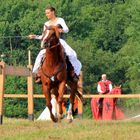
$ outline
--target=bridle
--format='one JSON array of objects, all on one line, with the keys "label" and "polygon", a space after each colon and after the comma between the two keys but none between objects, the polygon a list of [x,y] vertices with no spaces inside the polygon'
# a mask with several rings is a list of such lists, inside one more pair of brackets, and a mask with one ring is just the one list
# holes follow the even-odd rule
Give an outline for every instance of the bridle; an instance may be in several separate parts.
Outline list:
[{"label": "bridle", "polygon": [[[56,32],[54,31],[50,34],[48,32],[48,35],[46,39],[43,38],[47,35],[45,35],[46,31],[50,30],[48,31],[52,30],[55,30],[51,27],[46,26],[45,25],[46,29],[43,33],[42,39],[41,39],[43,42],[43,46],[41,47],[46,48],[51,48],[55,46],[57,46],[58,42],[59,44],[59,39],[56,35]],[[55,45],[53,42],[56,38],[57,42]]]}]

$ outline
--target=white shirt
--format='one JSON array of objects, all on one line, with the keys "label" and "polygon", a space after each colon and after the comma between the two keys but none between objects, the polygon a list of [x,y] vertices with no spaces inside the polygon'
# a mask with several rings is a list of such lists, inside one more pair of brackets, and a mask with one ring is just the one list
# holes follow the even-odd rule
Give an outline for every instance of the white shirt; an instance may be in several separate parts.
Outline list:
[{"label": "white shirt", "polygon": [[[102,92],[101,87],[99,83],[97,86],[97,90],[99,93],[103,93],[103,90]],[[112,88],[112,84],[109,84],[109,90],[111,93]]]},{"label": "white shirt", "polygon": [[[50,21],[45,22],[43,29],[44,32],[46,28],[46,26],[54,25],[54,26],[58,24],[60,24],[62,26],[64,33],[68,33],[69,31],[69,29],[66,24],[63,18],[57,17],[57,19],[55,23],[53,24],[50,23]],[[34,38],[37,39],[41,40],[42,39],[42,35],[38,35]]]},{"label": "white shirt", "polygon": [[50,21],[45,22],[44,26],[44,31],[46,27],[45,26],[49,26],[52,25],[56,26],[56,25],[60,24],[63,28],[64,33],[68,33],[69,31],[69,29],[66,24],[63,18],[57,17],[57,19],[55,23],[54,24],[50,23]]}]

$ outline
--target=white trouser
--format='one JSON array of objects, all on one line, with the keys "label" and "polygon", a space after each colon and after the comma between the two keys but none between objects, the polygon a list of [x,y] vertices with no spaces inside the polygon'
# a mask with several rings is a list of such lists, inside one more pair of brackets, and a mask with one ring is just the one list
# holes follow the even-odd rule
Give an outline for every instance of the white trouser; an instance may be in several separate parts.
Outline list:
[{"label": "white trouser", "polygon": [[[76,75],[79,75],[82,67],[81,62],[77,59],[77,55],[75,51],[62,39],[60,39],[60,42],[64,48],[64,50],[69,59],[71,63],[74,68],[74,73],[75,71]],[[33,73],[37,73],[41,63],[41,61],[46,51],[46,49],[42,49],[39,53],[35,61],[35,63],[33,69]]]},{"label": "white trouser", "polygon": [[37,56],[35,62],[33,69],[33,73],[37,74],[38,72],[39,67],[40,67],[43,56],[45,55],[46,49],[42,49],[42,51],[41,49]]}]

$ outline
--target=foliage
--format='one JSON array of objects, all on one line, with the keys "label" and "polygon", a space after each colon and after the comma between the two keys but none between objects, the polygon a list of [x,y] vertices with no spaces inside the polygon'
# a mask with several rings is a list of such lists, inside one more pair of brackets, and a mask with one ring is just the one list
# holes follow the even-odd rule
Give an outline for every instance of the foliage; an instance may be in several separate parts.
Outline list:
[{"label": "foliage", "polygon": [[83,105],[83,118],[85,118],[92,119],[92,114],[90,106],[90,100],[92,99],[88,99]]},{"label": "foliage", "polygon": [[27,116],[28,113],[26,112],[28,112],[27,107],[27,100],[23,99],[6,99],[5,102],[5,109],[4,110],[5,116],[10,117],[14,117],[27,118],[28,114]]}]

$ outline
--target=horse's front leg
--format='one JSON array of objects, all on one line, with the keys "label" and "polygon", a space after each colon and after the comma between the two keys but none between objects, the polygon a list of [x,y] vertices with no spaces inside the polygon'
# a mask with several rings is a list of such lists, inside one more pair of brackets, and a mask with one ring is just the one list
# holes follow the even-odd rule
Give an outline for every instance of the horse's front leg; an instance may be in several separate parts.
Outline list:
[{"label": "horse's front leg", "polygon": [[50,116],[53,122],[57,122],[58,121],[57,117],[56,119],[52,112],[52,108],[51,99],[50,87],[45,85],[42,85],[43,91],[44,96],[45,95],[46,102],[46,106],[47,106],[50,112]]},{"label": "horse's front leg", "polygon": [[63,97],[65,90],[65,86],[66,82],[64,81],[59,84],[58,93],[59,93],[58,98],[59,112],[59,116],[58,114],[59,119],[62,119],[63,117],[63,111],[62,107]]}]

